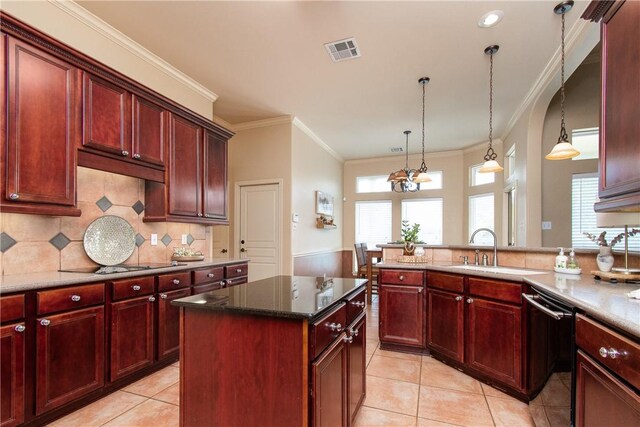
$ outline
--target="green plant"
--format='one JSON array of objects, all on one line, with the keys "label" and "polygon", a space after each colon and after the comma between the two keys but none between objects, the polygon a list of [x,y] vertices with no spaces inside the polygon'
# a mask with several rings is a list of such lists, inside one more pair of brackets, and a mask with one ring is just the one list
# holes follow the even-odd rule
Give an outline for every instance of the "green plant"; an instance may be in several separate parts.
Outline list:
[{"label": "green plant", "polygon": [[[602,231],[598,237],[593,234],[587,232],[583,232],[589,239],[601,246],[605,247],[610,246],[612,248],[618,243],[623,240],[625,236],[624,232],[619,234],[611,240],[610,245],[606,242],[606,231]],[[627,237],[632,237],[637,234],[640,234],[640,229],[631,229],[626,233]]]},{"label": "green plant", "polygon": [[420,229],[420,224],[416,223],[412,225],[409,224],[409,221],[403,219],[402,224],[402,237],[404,242],[411,242],[418,243],[418,236]]}]

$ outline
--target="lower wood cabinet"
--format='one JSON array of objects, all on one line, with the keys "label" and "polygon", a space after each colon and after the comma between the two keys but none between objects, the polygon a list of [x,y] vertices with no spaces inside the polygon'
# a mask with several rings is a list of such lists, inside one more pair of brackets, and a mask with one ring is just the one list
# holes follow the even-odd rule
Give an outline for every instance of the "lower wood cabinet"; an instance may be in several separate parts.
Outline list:
[{"label": "lower wood cabinet", "polygon": [[420,348],[425,348],[425,295],[423,286],[403,286],[386,284],[382,282],[379,287],[380,300],[379,307],[379,331],[381,343],[397,344]]},{"label": "lower wood cabinet", "polygon": [[25,328],[24,323],[15,323],[0,327],[0,395],[2,396],[0,408],[0,427],[9,427],[21,424],[24,420],[24,403],[25,349],[24,334]]},{"label": "lower wood cabinet", "polygon": [[340,334],[330,347],[311,364],[313,390],[312,394],[313,408],[313,426],[320,427],[346,426],[347,422],[349,409],[347,405],[348,381],[347,371],[348,359],[348,353],[345,334]]},{"label": "lower wood cabinet", "polygon": [[40,414],[69,402],[103,386],[104,382],[105,341],[104,306],[99,306],[38,318],[36,328],[36,415]]},{"label": "lower wood cabinet", "polygon": [[177,355],[179,351],[180,340],[179,329],[179,320],[180,312],[179,307],[171,305],[171,301],[191,295],[191,288],[186,288],[180,290],[168,292],[160,293],[158,303],[158,359],[161,359]]},{"label": "lower wood cabinet", "polygon": [[353,425],[358,411],[364,401],[366,394],[366,363],[367,359],[366,352],[366,316],[362,315],[360,319],[355,320],[349,332],[353,341],[348,341],[348,400],[349,410],[348,414],[349,420],[349,425]]},{"label": "lower wood cabinet", "polygon": [[465,309],[464,297],[459,293],[448,292],[430,288],[428,291],[428,310],[429,314],[427,322],[428,339],[427,341],[429,348],[433,349],[461,363],[464,358],[464,307]]},{"label": "lower wood cabinet", "polygon": [[142,368],[152,365],[154,361],[154,332],[155,296],[143,296],[135,298],[117,302],[111,304],[111,324],[110,353],[111,357],[110,366],[110,380],[114,381]]}]

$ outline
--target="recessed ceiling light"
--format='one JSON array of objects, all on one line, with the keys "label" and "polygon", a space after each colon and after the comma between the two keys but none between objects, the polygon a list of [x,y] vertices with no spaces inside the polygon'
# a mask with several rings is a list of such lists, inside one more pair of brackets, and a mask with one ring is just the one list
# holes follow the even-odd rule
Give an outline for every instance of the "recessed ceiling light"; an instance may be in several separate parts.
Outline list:
[{"label": "recessed ceiling light", "polygon": [[500,10],[494,10],[489,12],[482,16],[478,22],[478,26],[482,28],[489,28],[494,26],[498,24],[502,19],[504,15],[504,12]]}]

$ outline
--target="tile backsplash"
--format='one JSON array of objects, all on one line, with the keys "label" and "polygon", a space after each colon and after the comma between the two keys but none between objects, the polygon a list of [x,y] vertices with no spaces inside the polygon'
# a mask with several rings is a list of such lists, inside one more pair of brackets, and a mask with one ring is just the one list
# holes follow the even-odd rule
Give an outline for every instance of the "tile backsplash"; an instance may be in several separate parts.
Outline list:
[{"label": "tile backsplash", "polygon": [[[133,228],[136,234],[136,248],[126,264],[169,262],[175,246],[189,246],[207,255],[211,236],[210,227],[202,225],[166,222],[144,223],[144,180],[136,178],[99,171],[82,167],[77,167],[77,203],[83,214],[79,217],[56,217],[7,213],[0,213],[0,268],[4,275],[34,272],[53,271],[60,269],[77,268],[96,265],[93,261],[87,257],[83,245],[84,233],[89,224],[99,217],[106,215],[114,215],[124,218]],[[158,234],[158,245],[154,246],[150,244],[151,234]],[[181,236],[187,234],[188,245],[181,245]]]}]

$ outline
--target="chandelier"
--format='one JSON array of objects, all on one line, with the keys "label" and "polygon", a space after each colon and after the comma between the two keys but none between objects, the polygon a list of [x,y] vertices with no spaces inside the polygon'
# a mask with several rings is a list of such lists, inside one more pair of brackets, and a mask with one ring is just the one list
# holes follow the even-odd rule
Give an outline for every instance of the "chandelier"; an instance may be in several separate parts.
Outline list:
[{"label": "chandelier", "polygon": [[497,155],[492,147],[492,121],[493,99],[493,55],[499,51],[499,45],[491,45],[484,49],[485,54],[490,55],[489,92],[489,146],[486,154],[484,157],[485,162],[479,170],[480,173],[494,173],[503,171],[503,169],[496,160]]},{"label": "chandelier", "polygon": [[417,171],[414,169],[409,169],[408,164],[408,137],[411,132],[410,130],[406,130],[403,132],[406,136],[405,149],[405,167],[390,174],[387,181],[391,183],[391,187],[392,191],[402,193],[419,191],[421,183],[413,181]]},{"label": "chandelier", "polygon": [[425,88],[426,84],[430,81],[430,77],[421,77],[418,82],[422,85],[422,162],[420,168],[415,172],[417,173],[413,181],[419,184],[420,183],[424,183],[432,181],[427,172],[428,169],[425,163],[424,157],[425,153]]}]

